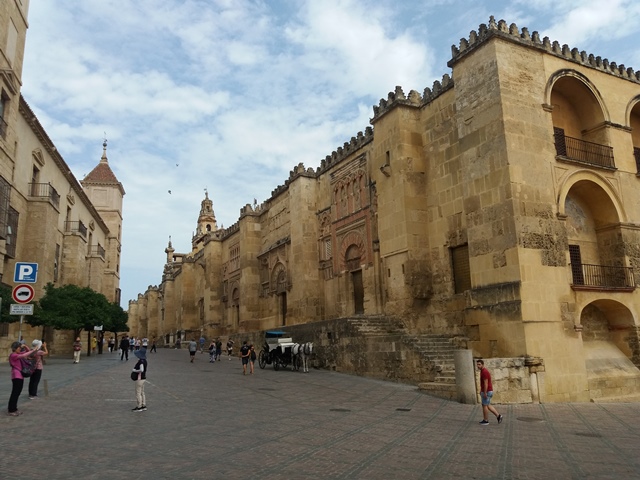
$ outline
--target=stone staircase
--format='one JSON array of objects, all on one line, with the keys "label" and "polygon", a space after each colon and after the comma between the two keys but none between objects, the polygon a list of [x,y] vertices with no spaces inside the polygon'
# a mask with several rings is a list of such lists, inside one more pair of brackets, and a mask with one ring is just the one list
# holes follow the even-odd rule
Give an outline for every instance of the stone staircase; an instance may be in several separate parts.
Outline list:
[{"label": "stone staircase", "polygon": [[358,335],[374,341],[377,337],[380,342],[400,344],[400,348],[409,350],[419,357],[420,369],[423,373],[422,378],[426,377],[433,380],[417,384],[419,389],[431,395],[447,399],[456,399],[455,370],[452,337],[448,335],[434,334],[426,334],[412,335],[408,333],[403,323],[399,320],[384,316],[367,317],[355,317],[347,319],[354,332]]},{"label": "stone staircase", "polygon": [[429,334],[415,336],[415,348],[421,352],[425,361],[434,365],[434,369],[436,373],[433,381],[419,383],[418,388],[422,391],[431,395],[452,400],[456,399],[456,383],[454,357],[454,348],[451,336],[447,335]]}]

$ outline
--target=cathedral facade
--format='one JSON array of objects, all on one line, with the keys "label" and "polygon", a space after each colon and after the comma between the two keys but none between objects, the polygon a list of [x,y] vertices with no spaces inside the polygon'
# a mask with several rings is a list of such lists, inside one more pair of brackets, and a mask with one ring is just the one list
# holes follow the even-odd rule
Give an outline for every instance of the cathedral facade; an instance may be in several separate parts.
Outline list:
[{"label": "cathedral facade", "polygon": [[158,338],[167,345],[189,336],[228,336],[352,317],[399,319],[408,332],[440,334],[464,339],[464,346],[481,358],[536,358],[544,362],[544,381],[535,387],[544,401],[579,401],[640,393],[640,294],[637,289],[640,270],[640,73],[505,23],[492,19],[452,48],[449,73],[421,93],[397,88],[375,106],[371,124],[313,168],[297,165],[264,203],[243,206],[237,223],[228,228],[218,228],[211,198],[203,199],[190,253],[176,253],[169,241],[162,281],[128,304],[132,334]]}]

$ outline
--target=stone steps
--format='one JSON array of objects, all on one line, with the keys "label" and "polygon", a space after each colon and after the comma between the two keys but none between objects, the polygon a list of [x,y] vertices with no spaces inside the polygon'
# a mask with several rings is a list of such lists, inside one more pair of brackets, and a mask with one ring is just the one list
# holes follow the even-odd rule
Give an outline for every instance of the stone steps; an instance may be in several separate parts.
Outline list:
[{"label": "stone steps", "polygon": [[418,353],[420,357],[436,374],[432,382],[419,383],[419,389],[431,395],[447,399],[456,399],[455,369],[453,347],[450,335],[428,334],[411,335],[407,333],[402,322],[385,317],[375,317],[351,318],[347,320],[354,329],[361,335],[368,338],[378,337],[383,342],[402,342],[406,347]]},{"label": "stone steps", "polygon": [[603,397],[595,398],[591,398],[591,402],[596,403],[635,403],[640,402],[640,393],[635,393],[637,394],[632,394],[616,396]]},{"label": "stone steps", "polygon": [[443,398],[449,400],[455,400],[457,397],[457,391],[456,387],[455,382],[452,384],[448,383],[436,382],[424,382],[419,384],[418,385],[418,390],[422,392],[439,398]]}]

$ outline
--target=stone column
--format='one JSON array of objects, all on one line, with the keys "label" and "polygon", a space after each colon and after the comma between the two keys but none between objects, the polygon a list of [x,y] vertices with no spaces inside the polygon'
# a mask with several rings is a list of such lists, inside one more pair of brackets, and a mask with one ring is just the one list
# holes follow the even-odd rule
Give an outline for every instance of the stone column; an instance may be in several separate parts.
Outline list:
[{"label": "stone column", "polygon": [[477,400],[477,394],[476,390],[474,362],[471,350],[465,349],[463,350],[454,350],[455,377],[456,381],[456,398],[460,403],[471,404],[476,404]]}]

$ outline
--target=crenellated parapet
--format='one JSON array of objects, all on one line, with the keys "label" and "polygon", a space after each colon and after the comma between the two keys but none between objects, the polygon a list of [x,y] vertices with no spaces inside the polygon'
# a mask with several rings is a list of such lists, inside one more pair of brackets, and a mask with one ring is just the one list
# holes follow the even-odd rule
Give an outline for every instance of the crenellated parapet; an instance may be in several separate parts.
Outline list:
[{"label": "crenellated parapet", "polygon": [[239,222],[237,222],[225,229],[223,229],[221,237],[222,241],[223,240],[238,232],[239,230]]},{"label": "crenellated parapet", "polygon": [[539,32],[535,31],[530,34],[528,29],[524,27],[520,30],[514,22],[510,26],[503,20],[496,22],[494,16],[490,16],[489,25],[481,24],[477,31],[471,31],[468,39],[462,38],[458,46],[452,44],[452,59],[446,64],[450,67],[493,37],[497,37],[548,53],[574,63],[580,64],[636,83],[640,83],[640,71],[636,71],[632,68],[612,62],[605,58],[572,48],[565,44],[561,46],[558,41],[551,41],[548,37],[540,38]]},{"label": "crenellated parapet", "polygon": [[325,159],[321,160],[320,165],[316,170],[316,176],[331,168],[373,140],[373,127],[366,127],[365,132],[359,131],[356,137],[351,137],[350,142],[345,142],[342,147],[339,147],[333,151],[331,155],[327,155]]},{"label": "crenellated parapet", "polygon": [[381,99],[378,105],[373,105],[374,116],[369,120],[373,124],[388,112],[394,108],[401,106],[406,106],[412,108],[420,108],[430,103],[442,94],[453,87],[454,83],[449,74],[444,74],[441,81],[434,81],[432,88],[426,87],[422,95],[415,90],[411,90],[407,97],[401,86],[396,86],[395,91],[389,93],[387,99]]}]

